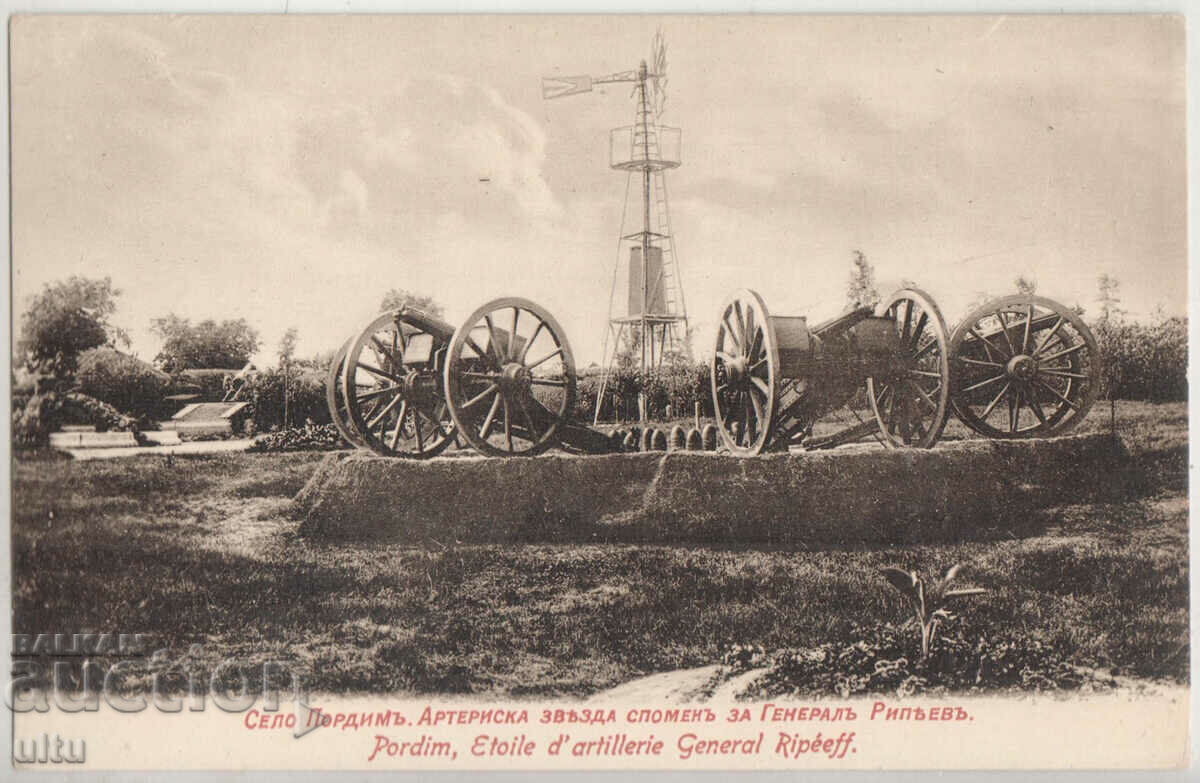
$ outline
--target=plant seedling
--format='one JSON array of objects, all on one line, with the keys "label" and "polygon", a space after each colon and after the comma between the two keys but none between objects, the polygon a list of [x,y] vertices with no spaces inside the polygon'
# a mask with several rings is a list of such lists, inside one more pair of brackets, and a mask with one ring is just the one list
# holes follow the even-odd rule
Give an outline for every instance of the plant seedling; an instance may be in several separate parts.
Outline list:
[{"label": "plant seedling", "polygon": [[961,563],[949,568],[942,579],[929,583],[916,571],[909,572],[893,567],[882,569],[882,573],[889,583],[908,599],[912,607],[921,632],[922,659],[927,658],[938,627],[943,620],[950,616],[945,606],[953,599],[986,593],[986,588],[971,588],[949,589],[961,568]]}]

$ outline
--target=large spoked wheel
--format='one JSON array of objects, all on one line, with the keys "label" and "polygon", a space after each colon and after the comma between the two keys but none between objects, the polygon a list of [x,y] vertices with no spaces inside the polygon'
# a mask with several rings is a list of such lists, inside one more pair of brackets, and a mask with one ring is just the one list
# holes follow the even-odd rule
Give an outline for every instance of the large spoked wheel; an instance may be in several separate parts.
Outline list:
[{"label": "large spoked wheel", "polygon": [[743,289],[734,293],[722,308],[711,368],[713,397],[719,433],[726,448],[737,456],[758,455],[767,447],[773,425],[778,392],[779,353],[774,326],[762,298],[754,291]]},{"label": "large spoked wheel", "polygon": [[930,297],[922,291],[916,288],[899,290],[877,308],[876,315],[893,320],[899,339],[899,354],[893,371],[884,376],[867,378],[868,396],[886,446],[931,448],[940,437],[947,419],[950,393],[949,338],[942,315]]},{"label": "large spoked wheel", "polygon": [[950,347],[952,366],[952,406],[958,417],[974,431],[992,438],[1011,439],[1054,436],[1067,432],[1083,419],[1095,401],[1100,385],[1100,353],[1092,332],[1072,310],[1050,299],[1027,295],[1015,295],[988,302],[970,313],[956,329]]},{"label": "large spoked wheel", "polygon": [[444,372],[446,399],[451,417],[464,439],[480,453],[493,456],[534,456],[557,444],[556,434],[569,417],[577,389],[574,358],[561,326],[542,307],[522,298],[501,298],[481,306],[459,327],[451,340]]},{"label": "large spoked wheel", "polygon": [[[339,350],[328,368],[325,387],[326,400],[331,418],[338,432],[346,443],[360,448],[366,445],[353,427],[342,386],[342,375],[346,354],[353,341],[352,337]],[[367,402],[368,407],[373,408],[375,404]]]},{"label": "large spoked wheel", "polygon": [[440,454],[454,439],[454,427],[441,394],[437,362],[438,351],[445,347],[435,336],[398,320],[393,312],[379,315],[350,345],[343,362],[342,388],[350,425],[368,448],[384,456],[427,458]]}]

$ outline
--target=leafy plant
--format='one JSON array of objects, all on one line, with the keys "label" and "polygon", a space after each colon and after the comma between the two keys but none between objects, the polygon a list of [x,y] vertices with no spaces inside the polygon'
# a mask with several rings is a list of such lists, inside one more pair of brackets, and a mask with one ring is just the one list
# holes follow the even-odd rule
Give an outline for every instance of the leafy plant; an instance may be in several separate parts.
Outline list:
[{"label": "leafy plant", "polygon": [[924,577],[916,571],[909,572],[893,567],[883,569],[882,573],[889,583],[908,600],[913,609],[921,634],[922,659],[927,658],[935,635],[940,624],[951,615],[945,607],[951,601],[958,598],[986,593],[986,589],[978,588],[949,589],[961,569],[961,563],[949,568],[942,579],[927,583]]}]

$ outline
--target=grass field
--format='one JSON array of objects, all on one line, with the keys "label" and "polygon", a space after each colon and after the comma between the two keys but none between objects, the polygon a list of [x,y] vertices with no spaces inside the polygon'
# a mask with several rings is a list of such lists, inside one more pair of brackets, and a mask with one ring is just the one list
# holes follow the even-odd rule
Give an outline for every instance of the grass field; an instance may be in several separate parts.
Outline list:
[{"label": "grass field", "polygon": [[[489,697],[586,695],[649,673],[714,663],[734,644],[780,649],[853,641],[858,628],[904,620],[905,606],[878,574],[886,565],[939,571],[963,561],[965,582],[990,589],[965,610],[974,627],[1038,640],[1080,666],[1103,667],[1130,677],[1188,680],[1187,406],[1119,403],[1116,427],[1147,477],[1134,494],[1104,504],[1044,508],[1032,534],[949,545],[797,551],[764,548],[613,545],[436,546],[429,548],[307,540],[297,534],[289,503],[323,455],[316,453],[130,459],[89,462],[36,458],[15,461],[13,490],[14,632],[138,632],[178,654],[198,642],[208,666],[232,655],[248,666],[267,659],[291,662],[315,692],[469,692]],[[1108,429],[1108,411],[1103,402],[1085,424],[1092,430]]]}]

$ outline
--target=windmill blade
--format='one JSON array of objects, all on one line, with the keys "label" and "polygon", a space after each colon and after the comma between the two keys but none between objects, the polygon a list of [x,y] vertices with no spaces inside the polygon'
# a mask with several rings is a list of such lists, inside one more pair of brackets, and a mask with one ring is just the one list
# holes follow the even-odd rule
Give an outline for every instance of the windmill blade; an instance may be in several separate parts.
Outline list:
[{"label": "windmill blade", "polygon": [[592,90],[592,77],[585,75],[579,76],[553,77],[544,77],[542,81],[543,91],[543,99],[547,100],[590,91]]},{"label": "windmill blade", "polygon": [[662,35],[661,28],[656,33],[652,43],[652,52],[651,61],[653,72],[659,76],[665,76],[666,68],[666,50],[665,41]]},{"label": "windmill blade", "polygon": [[652,43],[651,61],[652,65],[654,98],[654,110],[656,119],[661,115],[665,107],[666,97],[666,50],[665,41],[662,35],[661,28],[656,33]]}]

